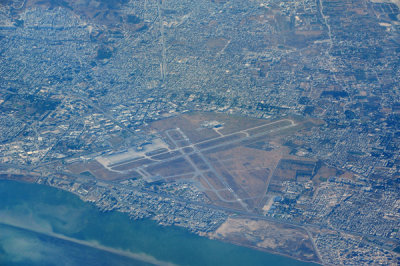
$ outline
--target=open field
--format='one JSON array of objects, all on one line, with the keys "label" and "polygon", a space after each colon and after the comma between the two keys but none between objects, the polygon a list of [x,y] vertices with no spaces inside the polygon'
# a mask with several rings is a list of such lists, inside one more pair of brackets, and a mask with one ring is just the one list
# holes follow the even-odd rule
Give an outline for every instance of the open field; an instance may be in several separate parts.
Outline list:
[{"label": "open field", "polygon": [[218,138],[211,140],[202,142],[198,144],[196,144],[196,147],[200,149],[205,149],[213,147],[219,145],[221,145],[228,142],[241,139],[241,138],[245,137],[245,135],[241,133],[237,133],[223,137]]},{"label": "open field", "polygon": [[268,123],[265,125],[259,126],[252,129],[246,130],[244,131],[247,132],[250,136],[258,134],[265,132],[270,132],[276,130],[284,129],[286,128],[294,125],[294,122],[291,120],[286,119],[284,120],[279,120],[274,122]]},{"label": "open field", "polygon": [[204,162],[204,161],[198,154],[194,153],[189,156],[189,157],[192,162],[196,165],[199,170],[203,170],[204,171],[209,169],[208,165]]},{"label": "open field", "polygon": [[185,173],[194,172],[194,170],[190,164],[183,158],[178,158],[167,162],[156,164],[151,166],[147,166],[145,169],[147,172],[153,175],[159,175],[165,177],[182,174]]},{"label": "open field", "polygon": [[210,234],[211,237],[262,250],[269,251],[278,252],[282,254],[291,255],[295,254],[300,259],[307,261],[319,261],[318,257],[315,254],[312,243],[309,236],[305,230],[297,227],[275,223],[263,220],[257,220],[242,218],[229,218],[226,222],[219,227],[215,232]]},{"label": "open field", "polygon": [[218,190],[222,190],[226,189],[225,185],[218,179],[214,173],[210,172],[205,172],[204,171],[203,176],[208,184],[210,184],[213,189]]}]

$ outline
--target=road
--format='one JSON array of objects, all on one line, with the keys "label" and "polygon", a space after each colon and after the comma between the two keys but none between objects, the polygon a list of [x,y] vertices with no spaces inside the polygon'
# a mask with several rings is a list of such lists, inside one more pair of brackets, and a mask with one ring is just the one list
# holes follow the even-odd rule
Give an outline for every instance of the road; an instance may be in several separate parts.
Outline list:
[{"label": "road", "polygon": [[[334,229],[326,225],[313,224],[309,223],[303,223],[271,217],[266,216],[259,214],[237,209],[222,206],[218,206],[213,204],[197,201],[189,200],[185,198],[171,194],[159,191],[155,192],[148,189],[130,185],[123,184],[113,181],[109,181],[103,180],[100,182],[108,184],[113,187],[127,190],[134,191],[146,194],[156,197],[162,197],[172,199],[177,202],[203,207],[215,210],[223,211],[230,215],[237,215],[243,218],[255,219],[262,220],[274,223],[278,223],[290,226],[304,230],[309,233],[309,229],[322,230],[330,230],[335,231],[339,233],[352,234],[352,235],[387,242],[391,242],[394,240],[385,237],[375,236],[347,230],[340,230]],[[77,178],[77,180],[96,180],[95,178],[87,176],[81,176],[65,172],[60,173],[60,174]],[[65,179],[53,177],[54,180],[65,181]],[[386,249],[386,247],[380,246],[381,248]]]}]

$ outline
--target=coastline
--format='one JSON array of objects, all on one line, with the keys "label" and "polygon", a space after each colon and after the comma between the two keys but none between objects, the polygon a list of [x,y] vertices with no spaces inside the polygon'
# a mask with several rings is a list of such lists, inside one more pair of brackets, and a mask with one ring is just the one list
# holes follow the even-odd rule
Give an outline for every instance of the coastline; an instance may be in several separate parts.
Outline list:
[{"label": "coastline", "polygon": [[[288,256],[285,254],[281,254],[277,252],[263,250],[252,246],[234,242],[232,241],[226,241],[222,239],[206,237],[199,234],[193,233],[188,231],[181,227],[177,226],[161,226],[157,224],[155,220],[149,219],[142,219],[142,222],[147,222],[147,220],[153,223],[158,227],[165,228],[162,230],[177,230],[173,228],[179,228],[178,230],[187,232],[184,234],[189,234],[197,237],[206,239],[210,241],[216,241],[221,243],[225,243],[230,245],[234,245],[238,247],[242,247],[248,249],[263,253],[267,256],[272,255],[290,259],[299,262],[299,264],[305,263],[309,265],[318,265],[314,262],[311,262]],[[7,179],[12,182],[17,182],[23,184],[34,184],[40,186],[40,185],[46,187],[55,189],[66,193],[69,192],[75,196],[78,194],[55,187],[46,185],[38,184],[34,182],[29,182],[18,180],[11,180]],[[133,222],[135,222],[125,213],[118,211],[110,211],[110,213],[118,213],[124,215]],[[80,196],[78,197],[80,201],[90,204],[94,208],[101,212],[93,203],[83,201]],[[282,264],[285,265],[287,264]]]},{"label": "coastline", "polygon": [[226,243],[244,247],[259,251],[272,254],[289,258],[297,261],[306,263],[312,265],[324,265],[321,263],[316,262],[312,261],[309,261],[303,260],[287,254],[278,253],[278,252],[271,250],[266,251],[265,249],[259,248],[241,243],[233,241],[228,241],[223,239],[215,238],[208,238],[207,236],[208,239],[220,241]]}]

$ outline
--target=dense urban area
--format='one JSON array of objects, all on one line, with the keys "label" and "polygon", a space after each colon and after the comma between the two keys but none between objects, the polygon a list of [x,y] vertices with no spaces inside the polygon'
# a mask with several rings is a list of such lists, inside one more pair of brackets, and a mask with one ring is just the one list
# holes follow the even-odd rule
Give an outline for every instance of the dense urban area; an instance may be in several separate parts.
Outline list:
[{"label": "dense urban area", "polygon": [[351,265],[380,264],[397,266],[400,262],[400,5],[398,0],[298,0],[288,1],[266,0],[201,0],[197,1],[69,0],[7,0],[0,3],[0,177],[44,184],[67,190],[105,211],[115,210],[127,213],[133,219],[150,218],[165,226],[176,225],[203,236],[326,265],[342,264]]}]

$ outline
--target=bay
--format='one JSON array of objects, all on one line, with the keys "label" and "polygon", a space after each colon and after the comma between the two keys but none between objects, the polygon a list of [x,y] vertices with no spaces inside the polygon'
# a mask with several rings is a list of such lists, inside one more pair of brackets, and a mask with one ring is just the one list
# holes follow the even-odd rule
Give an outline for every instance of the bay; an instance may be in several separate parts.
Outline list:
[{"label": "bay", "polygon": [[160,226],[151,220],[132,221],[126,214],[115,212],[103,213],[90,203],[84,202],[75,195],[71,193],[43,185],[23,183],[12,181],[0,180],[0,265],[155,265],[303,265],[315,265],[286,257],[280,256],[201,237],[188,232],[182,228],[170,226],[166,227]]}]

